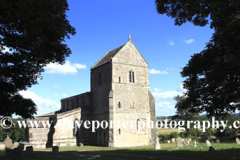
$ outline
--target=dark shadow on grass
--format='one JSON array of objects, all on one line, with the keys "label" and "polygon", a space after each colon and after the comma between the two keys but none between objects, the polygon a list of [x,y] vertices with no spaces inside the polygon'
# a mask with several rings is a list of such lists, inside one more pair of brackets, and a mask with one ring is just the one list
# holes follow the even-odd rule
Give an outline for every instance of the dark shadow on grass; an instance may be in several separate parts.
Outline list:
[{"label": "dark shadow on grass", "polygon": [[[77,160],[81,159],[82,160],[86,159],[97,160],[105,159],[112,160],[110,159],[117,160],[144,160],[148,159],[153,160],[157,160],[161,159],[168,160],[239,160],[240,154],[240,149],[236,148],[230,149],[220,149],[213,153],[212,152],[208,152],[208,148],[206,147],[200,149],[196,148],[184,148],[178,149],[174,147],[168,150],[164,148],[160,150],[154,150],[150,148],[135,148],[121,149],[111,148],[105,147],[107,148],[99,148],[102,150],[84,151],[61,151],[57,154],[54,154],[50,151],[36,151],[32,154],[27,154],[24,150],[24,160],[40,160],[44,159],[51,160],[62,160],[66,159]],[[8,160],[0,152],[0,160]],[[90,150],[87,147],[86,150]]]}]

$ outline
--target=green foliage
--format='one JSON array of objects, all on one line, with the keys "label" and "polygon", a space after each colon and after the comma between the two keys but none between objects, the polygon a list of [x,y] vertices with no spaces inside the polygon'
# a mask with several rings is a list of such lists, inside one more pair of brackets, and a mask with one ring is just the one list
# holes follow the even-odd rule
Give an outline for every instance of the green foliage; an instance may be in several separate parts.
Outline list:
[{"label": "green foliage", "polygon": [[214,28],[215,32],[203,51],[192,56],[188,63],[183,69],[181,73],[182,77],[186,78],[183,86],[187,91],[185,105],[181,105],[180,107],[187,110],[192,113],[199,113],[206,112],[209,117],[213,115],[216,116],[220,116],[225,115],[231,111],[235,112],[236,110],[240,108],[240,95],[239,97],[240,89],[240,45],[240,1],[238,0],[233,0],[229,1],[223,0],[210,0],[206,1],[200,0],[195,1],[177,0],[157,0],[155,1],[158,13],[167,15],[175,19],[175,25],[181,25],[187,21],[192,23],[197,26],[206,26],[209,22],[209,17],[211,21],[210,27]]},{"label": "green foliage", "polygon": [[172,138],[177,138],[181,135],[180,134],[179,132],[171,132],[169,135],[170,140]]},{"label": "green foliage", "polygon": [[18,123],[17,125],[17,121],[22,121],[25,119],[20,118],[16,119],[13,119],[13,125],[12,127],[8,129],[2,129],[4,128],[0,127],[0,142],[4,141],[6,138],[8,134],[9,136],[13,141],[13,143],[15,142],[19,142],[19,141],[24,139],[24,128],[19,128]]},{"label": "green foliage", "polygon": [[[42,68],[51,62],[63,64],[65,60],[71,53],[71,51],[65,43],[65,37],[70,38],[70,35],[75,35],[75,29],[71,26],[66,18],[67,17],[66,12],[68,9],[68,4],[66,0],[59,0],[55,1],[47,0],[42,0],[38,1],[34,0],[26,0],[28,1],[20,0],[16,1],[10,0],[1,0],[0,5],[0,9],[1,13],[0,17],[0,100],[1,104],[0,111],[0,116],[10,116],[15,113],[15,114],[25,118],[29,118],[36,114],[37,109],[35,103],[30,99],[23,98],[18,92],[26,89],[37,83],[37,78],[41,78],[41,73],[45,70]],[[3,50],[8,47],[9,51]]]},{"label": "green foliage", "polygon": [[180,137],[183,138],[183,136],[181,136],[179,132],[172,132],[169,134],[159,134],[159,138],[161,143],[167,143],[167,140],[171,140],[172,138],[176,138]]},{"label": "green foliage", "polygon": [[216,137],[221,137],[221,139],[228,139],[235,138],[237,135],[239,131],[233,127],[230,129],[228,126],[233,124],[234,121],[239,120],[237,116],[231,114],[227,114],[226,118],[224,119],[228,121],[228,125],[224,130],[223,132],[220,131],[224,129],[223,128],[221,125],[218,130],[217,128]]}]

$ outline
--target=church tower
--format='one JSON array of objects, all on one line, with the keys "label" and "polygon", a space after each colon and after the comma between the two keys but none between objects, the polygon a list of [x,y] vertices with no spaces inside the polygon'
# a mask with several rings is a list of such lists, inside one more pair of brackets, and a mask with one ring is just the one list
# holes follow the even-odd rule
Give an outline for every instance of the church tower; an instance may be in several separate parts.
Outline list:
[{"label": "church tower", "polygon": [[[91,69],[91,89],[93,104],[93,108],[92,119],[102,121],[104,120],[109,121],[114,121],[113,128],[103,129],[99,128],[96,133],[92,133],[92,139],[95,144],[100,145],[119,147],[138,146],[153,144],[154,140],[157,136],[157,132],[156,128],[145,128],[140,130],[139,121],[144,121],[146,125],[148,119],[156,122],[155,113],[155,101],[150,91],[148,71],[148,64],[131,40],[129,35],[129,39],[127,43],[113,50],[106,53]],[[121,125],[119,127],[115,122],[119,120],[121,122],[126,121],[126,128]]]}]

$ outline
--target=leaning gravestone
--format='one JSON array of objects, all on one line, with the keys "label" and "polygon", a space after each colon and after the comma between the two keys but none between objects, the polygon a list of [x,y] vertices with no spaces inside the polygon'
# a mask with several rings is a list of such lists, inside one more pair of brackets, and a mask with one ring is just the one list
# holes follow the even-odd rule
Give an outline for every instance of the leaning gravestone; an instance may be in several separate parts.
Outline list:
[{"label": "leaning gravestone", "polygon": [[172,143],[175,143],[175,138],[172,138]]},{"label": "leaning gravestone", "polygon": [[240,139],[239,141],[238,137],[236,137],[236,142],[239,146],[240,143]]},{"label": "leaning gravestone", "polygon": [[12,138],[11,140],[10,138],[7,134],[7,137],[4,142],[5,144],[5,150],[12,150],[13,149],[12,145],[13,146],[12,142]]},{"label": "leaning gravestone", "polygon": [[33,147],[32,146],[28,146],[27,148],[26,146],[26,153],[33,153]]},{"label": "leaning gravestone", "polygon": [[159,139],[158,136],[155,140],[155,145],[154,146],[155,150],[161,149],[161,147],[159,143]]},{"label": "leaning gravestone", "polygon": [[179,137],[176,139],[177,145],[178,148],[182,147],[182,139]]},{"label": "leaning gravestone", "polygon": [[185,147],[189,147],[189,141],[186,139],[183,143]]},{"label": "leaning gravestone", "polygon": [[80,143],[80,147],[84,147],[83,143]]},{"label": "leaning gravestone", "polygon": [[208,140],[206,140],[206,143],[207,147],[210,147],[211,145],[210,141]]},{"label": "leaning gravestone", "polygon": [[58,153],[59,151],[59,147],[57,146],[53,146],[52,149],[52,153]]}]

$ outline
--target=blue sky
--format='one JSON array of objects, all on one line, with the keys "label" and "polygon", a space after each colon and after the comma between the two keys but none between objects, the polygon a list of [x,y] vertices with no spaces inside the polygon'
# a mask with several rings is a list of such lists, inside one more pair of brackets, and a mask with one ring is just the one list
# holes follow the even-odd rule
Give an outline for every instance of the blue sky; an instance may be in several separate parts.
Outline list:
[{"label": "blue sky", "polygon": [[131,35],[132,41],[149,64],[150,89],[154,96],[156,101],[156,116],[165,116],[174,115],[176,110],[174,108],[175,103],[173,97],[184,92],[181,86],[183,79],[180,74],[182,68],[186,65],[193,54],[201,52],[211,37],[213,32],[209,26],[201,27],[197,27],[190,23],[183,24],[182,26],[175,26],[172,18],[157,13],[154,0],[150,1],[142,0],[135,1],[117,0],[92,0],[94,1],[84,0],[79,1],[73,0],[68,0],[70,10],[67,13],[71,25],[76,28],[76,35],[71,37],[71,39],[66,39],[66,43],[72,51],[72,53],[63,66],[56,64],[49,64],[42,75],[43,79],[39,80],[39,84],[33,86],[26,91],[19,92],[25,97],[32,98],[34,102],[38,105],[38,116],[50,112],[60,109],[60,99],[70,96],[90,91],[90,69],[108,50],[112,50],[124,44],[128,41],[128,35]]}]

